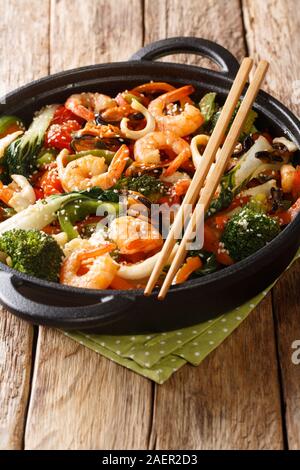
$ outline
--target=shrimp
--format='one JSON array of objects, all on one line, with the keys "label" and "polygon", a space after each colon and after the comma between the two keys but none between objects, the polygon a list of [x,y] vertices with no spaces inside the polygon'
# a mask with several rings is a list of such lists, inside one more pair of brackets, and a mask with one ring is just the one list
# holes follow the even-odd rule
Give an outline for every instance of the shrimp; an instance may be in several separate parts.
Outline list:
[{"label": "shrimp", "polygon": [[147,135],[136,141],[134,148],[134,157],[136,162],[145,164],[147,166],[152,164],[157,165],[161,164],[160,155],[160,150],[170,150],[175,153],[176,157],[172,161],[164,173],[165,176],[170,176],[187,160],[191,157],[191,152],[189,144],[182,138],[170,131],[163,132],[152,132],[147,134]]},{"label": "shrimp", "polygon": [[203,123],[204,119],[199,109],[189,103],[185,103],[183,111],[179,114],[175,115],[168,114],[164,114],[164,110],[167,105],[180,100],[192,93],[195,89],[189,85],[166,93],[153,100],[148,107],[149,112],[153,115],[156,121],[158,129],[161,131],[171,131],[180,137],[186,136],[196,131]]},{"label": "shrimp", "polygon": [[111,121],[116,122],[120,121],[125,117],[134,112],[134,111],[131,106],[125,99],[123,95],[123,93],[119,93],[116,97],[114,101],[115,101],[115,105],[107,109],[103,112],[101,114],[102,119],[105,121]]},{"label": "shrimp", "polygon": [[71,111],[76,115],[88,121],[94,120],[95,115],[105,110],[116,106],[115,100],[108,96],[103,94],[95,93],[83,93],[79,94],[73,94],[67,99],[65,103],[65,107]]},{"label": "shrimp", "polygon": [[28,181],[23,175],[11,175],[13,182],[8,185],[9,186],[4,186],[2,182],[0,182],[0,198],[4,203],[13,208],[16,212],[20,212],[36,202],[36,196],[33,188]]},{"label": "shrimp", "polygon": [[[115,249],[115,245],[111,243],[107,243],[101,247],[96,249],[80,250],[75,251],[68,257],[64,261],[61,268],[60,277],[60,283],[75,287],[94,289],[107,289],[113,280],[119,268],[109,254],[109,252]],[[80,272],[84,267],[86,272],[80,275]]]},{"label": "shrimp", "polygon": [[84,128],[79,130],[76,134],[76,137],[86,136],[85,135],[98,137],[101,139],[108,139],[117,137],[121,137],[120,130],[119,128],[110,124],[106,125],[101,125],[103,124],[98,125],[93,123],[94,122],[88,121],[90,122],[87,122]]},{"label": "shrimp", "polygon": [[131,90],[130,89],[130,93],[139,93],[137,94],[143,93],[141,94],[147,93],[151,94],[161,92],[169,92],[175,90],[175,87],[165,82],[150,82],[139,85]]},{"label": "shrimp", "polygon": [[144,220],[130,216],[121,216],[121,217],[114,219],[111,223],[108,230],[108,235],[111,240],[115,242],[121,254],[130,255],[138,253],[148,253],[155,250],[159,250],[162,246],[163,242],[161,235],[151,224]]},{"label": "shrimp", "polygon": [[281,178],[281,186],[284,193],[288,193],[292,192],[295,174],[296,173],[296,169],[290,164],[286,164],[282,165],[280,170]]},{"label": "shrimp", "polygon": [[57,158],[57,163],[59,175],[63,189],[67,192],[83,190],[97,186],[104,190],[110,188],[115,185],[115,184],[121,176],[129,158],[129,151],[127,145],[122,145],[114,156],[108,168],[105,162],[105,158],[88,155],[79,158],[68,163],[66,167],[64,167],[65,158],[68,154],[68,151],[64,150],[61,152]]}]

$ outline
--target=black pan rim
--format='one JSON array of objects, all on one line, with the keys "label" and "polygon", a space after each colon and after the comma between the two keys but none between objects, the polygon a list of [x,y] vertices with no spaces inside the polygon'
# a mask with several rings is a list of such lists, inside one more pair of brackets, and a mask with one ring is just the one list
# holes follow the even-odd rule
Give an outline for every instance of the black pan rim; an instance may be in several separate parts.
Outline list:
[{"label": "black pan rim", "polygon": [[[51,84],[55,79],[68,78],[75,74],[85,74],[90,71],[106,70],[109,68],[116,70],[122,70],[126,69],[126,77],[130,75],[130,68],[136,65],[140,66],[142,62],[146,74],[148,68],[152,73],[154,69],[166,71],[166,67],[171,67],[173,70],[202,72],[206,77],[215,78],[221,78],[229,86],[233,79],[225,73],[207,69],[197,66],[168,62],[131,61],[117,62],[84,66],[77,68],[73,68],[68,70],[43,77],[18,88],[7,94],[2,99],[2,103],[4,102],[9,106],[9,102],[24,92],[28,93],[34,91],[34,88],[43,84]],[[185,282],[182,286],[173,286],[170,291],[177,291],[188,290],[223,280],[228,277],[235,276],[241,273],[246,269],[253,269],[257,263],[264,264],[267,260],[268,256],[272,255],[273,250],[279,249],[290,236],[296,231],[300,231],[300,213],[279,235],[266,246],[247,258],[233,265],[211,274]],[[0,262],[0,269],[13,275],[14,278],[18,279],[30,284],[63,292],[67,292],[92,296],[102,296],[111,293],[114,295],[124,295],[124,290],[100,290],[77,288],[43,280],[32,276],[29,276],[11,268]],[[271,95],[261,90],[258,96],[256,102],[262,101],[261,106],[271,106],[278,109],[287,116],[300,131],[300,122],[296,116],[284,105]],[[144,295],[142,289],[129,290],[129,295],[138,296]],[[82,85],[84,84],[77,80],[69,88],[71,92],[73,87]],[[156,296],[155,290],[151,296]],[[120,76],[114,77],[120,80]],[[294,137],[289,133],[289,137]],[[225,83],[222,85],[225,89]],[[33,95],[30,100],[34,99]]]}]

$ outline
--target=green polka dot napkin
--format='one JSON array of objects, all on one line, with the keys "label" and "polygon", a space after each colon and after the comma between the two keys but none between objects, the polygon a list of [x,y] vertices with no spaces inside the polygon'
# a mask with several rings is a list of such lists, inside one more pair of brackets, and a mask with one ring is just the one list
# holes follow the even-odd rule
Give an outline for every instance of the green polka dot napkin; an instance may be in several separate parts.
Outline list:
[{"label": "green polka dot napkin", "polygon": [[[216,318],[194,326],[166,333],[143,335],[111,336],[87,334],[83,332],[64,332],[64,334],[89,348],[145,377],[150,379],[160,384],[164,383],[169,377],[187,362],[195,366],[199,365],[204,358],[224,341],[242,322],[259,303],[273,286],[273,285],[249,301],[234,310]],[[295,258],[300,256],[300,249]]]}]

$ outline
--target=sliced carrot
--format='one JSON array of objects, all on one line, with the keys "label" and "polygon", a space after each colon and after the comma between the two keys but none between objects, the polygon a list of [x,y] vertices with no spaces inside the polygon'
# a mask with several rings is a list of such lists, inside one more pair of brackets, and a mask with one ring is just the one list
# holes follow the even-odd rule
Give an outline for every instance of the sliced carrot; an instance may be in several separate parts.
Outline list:
[{"label": "sliced carrot", "polygon": [[131,290],[136,288],[135,286],[125,279],[122,278],[116,275],[111,284],[110,287],[117,290]]},{"label": "sliced carrot", "polygon": [[202,267],[202,263],[201,259],[197,256],[193,256],[195,257],[188,257],[183,265],[179,270],[176,275],[175,280],[175,284],[180,284],[185,282],[195,270],[199,269]]}]

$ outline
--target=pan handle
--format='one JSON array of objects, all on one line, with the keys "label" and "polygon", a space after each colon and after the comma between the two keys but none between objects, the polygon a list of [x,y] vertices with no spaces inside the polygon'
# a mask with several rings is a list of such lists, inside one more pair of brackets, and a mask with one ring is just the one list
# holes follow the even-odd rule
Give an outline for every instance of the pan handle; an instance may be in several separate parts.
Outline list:
[{"label": "pan handle", "polygon": [[[81,322],[85,323],[89,319],[89,325],[93,322],[98,326],[102,326],[116,321],[125,316],[135,299],[134,296],[127,295],[113,295],[108,292],[108,294],[97,299],[94,304],[90,305],[66,307],[60,306],[48,305],[29,299],[18,290],[24,283],[13,275],[5,272],[0,272],[0,303],[11,312],[34,323],[51,325],[55,326],[60,323],[66,328],[74,329],[81,326]],[[48,312],[51,310],[51,318]]]},{"label": "pan handle", "polygon": [[224,47],[212,41],[206,39],[194,37],[175,37],[157,41],[149,44],[135,53],[129,60],[139,60],[152,61],[158,58],[177,53],[191,53],[204,56],[210,59],[220,67],[221,73],[230,77],[234,77],[239,69],[239,64],[236,58]]}]

